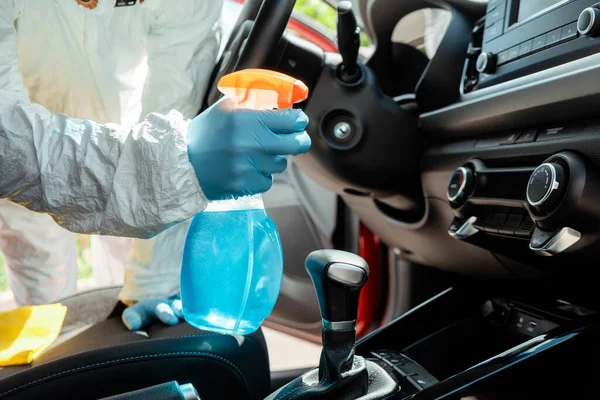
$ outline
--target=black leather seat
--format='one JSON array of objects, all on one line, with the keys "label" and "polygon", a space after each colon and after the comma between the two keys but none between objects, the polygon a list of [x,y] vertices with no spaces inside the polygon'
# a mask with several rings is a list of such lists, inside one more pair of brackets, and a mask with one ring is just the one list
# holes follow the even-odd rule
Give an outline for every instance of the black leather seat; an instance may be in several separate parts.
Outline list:
[{"label": "black leather seat", "polygon": [[270,393],[270,378],[267,348],[262,331],[246,336],[233,336],[202,332],[184,323],[171,327],[156,324],[148,329],[146,335],[126,331],[117,312],[108,319],[45,352],[31,366],[0,369],[0,399],[54,399],[71,398],[80,400],[101,398],[175,380],[181,384],[192,383],[197,389],[202,399],[262,399]]}]

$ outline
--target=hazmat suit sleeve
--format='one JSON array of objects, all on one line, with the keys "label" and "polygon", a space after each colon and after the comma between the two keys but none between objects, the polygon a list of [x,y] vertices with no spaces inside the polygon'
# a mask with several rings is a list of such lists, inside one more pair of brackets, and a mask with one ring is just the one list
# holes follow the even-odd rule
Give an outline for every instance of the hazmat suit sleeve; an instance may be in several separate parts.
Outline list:
[{"label": "hazmat suit sleeve", "polygon": [[6,198],[35,211],[48,213],[63,227],[74,232],[149,238],[178,222],[186,220],[204,209],[206,201],[188,158],[186,139],[188,122],[180,113],[172,112],[167,115],[149,114],[142,123],[126,128],[113,124],[101,125],[88,120],[75,119],[59,113],[52,113],[40,105],[31,103],[20,73],[17,53],[15,24],[19,16],[19,0],[1,0],[0,5],[0,198]]},{"label": "hazmat suit sleeve", "polygon": [[[173,109],[180,111],[187,118],[195,117],[201,106],[219,49],[219,21],[221,14],[222,4],[221,0],[187,0],[184,7],[178,0],[163,0],[160,8],[156,10],[156,19],[150,30],[148,41],[148,75],[145,83],[142,101],[142,115],[152,112],[166,113]],[[190,221],[186,221],[171,228],[151,240],[135,240],[132,253],[126,265],[125,280],[120,299],[126,304],[147,299],[166,298],[179,293],[179,282],[182,254],[186,236]]]}]

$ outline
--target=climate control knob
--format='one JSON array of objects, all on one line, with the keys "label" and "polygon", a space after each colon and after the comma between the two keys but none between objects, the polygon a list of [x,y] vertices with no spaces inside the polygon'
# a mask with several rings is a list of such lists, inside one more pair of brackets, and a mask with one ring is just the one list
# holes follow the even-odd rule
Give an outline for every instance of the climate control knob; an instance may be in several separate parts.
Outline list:
[{"label": "climate control knob", "polygon": [[540,211],[545,212],[551,211],[561,199],[562,195],[567,184],[567,180],[562,166],[555,163],[544,163],[536,168],[533,172],[528,182],[526,193],[527,200],[529,205]]},{"label": "climate control knob", "polygon": [[593,6],[584,9],[579,16],[577,23],[577,29],[580,34],[592,37],[598,36],[600,33],[600,9],[595,6]]},{"label": "climate control knob", "polygon": [[462,166],[457,169],[452,175],[449,181],[447,189],[447,197],[450,202],[456,205],[460,205],[465,201],[467,196],[473,188],[474,182],[474,172],[470,168]]}]

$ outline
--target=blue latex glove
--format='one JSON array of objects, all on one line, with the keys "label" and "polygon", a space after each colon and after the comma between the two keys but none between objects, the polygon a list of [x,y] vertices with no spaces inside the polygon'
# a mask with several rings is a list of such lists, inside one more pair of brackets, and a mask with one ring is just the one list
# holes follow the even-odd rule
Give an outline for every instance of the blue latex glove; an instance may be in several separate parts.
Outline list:
[{"label": "blue latex glove", "polygon": [[125,309],[122,314],[122,321],[127,328],[132,331],[136,331],[144,328],[148,326],[153,322],[158,320],[167,325],[176,325],[183,318],[182,305],[181,299],[177,296],[169,299],[151,299],[139,301],[134,305]]},{"label": "blue latex glove", "polygon": [[264,110],[234,109],[233,102],[226,98],[212,106],[192,121],[188,131],[188,148],[189,158],[205,196],[210,200],[222,200],[262,193],[270,189],[272,182],[272,174],[283,172],[287,166],[286,156],[306,153],[312,144],[309,135],[304,131],[308,123],[308,118],[300,109]]}]

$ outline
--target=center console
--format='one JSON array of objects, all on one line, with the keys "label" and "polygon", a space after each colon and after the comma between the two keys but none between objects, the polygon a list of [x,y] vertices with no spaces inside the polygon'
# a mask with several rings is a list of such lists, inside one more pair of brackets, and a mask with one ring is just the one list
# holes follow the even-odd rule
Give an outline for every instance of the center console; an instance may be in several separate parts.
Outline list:
[{"label": "center console", "polygon": [[524,285],[517,287],[504,283],[502,287],[480,283],[448,289],[404,315],[394,322],[364,339],[357,345],[357,353],[384,366],[397,380],[400,390],[392,399],[523,399],[554,398],[591,398],[596,393],[592,378],[597,371],[593,366],[597,351],[587,347],[599,338],[598,324],[593,311],[563,300],[552,300],[541,291],[536,291],[535,295]]},{"label": "center console", "polygon": [[464,241],[480,232],[509,239],[528,240],[530,250],[540,255],[550,256],[568,252],[582,251],[596,241],[584,243],[581,232],[595,236],[600,218],[600,209],[595,205],[600,189],[600,182],[589,165],[577,153],[565,151],[552,155],[536,167],[520,166],[515,167],[489,166],[479,159],[472,159],[456,170],[448,182],[447,195],[456,216],[449,229],[449,235]]},{"label": "center console", "polygon": [[[549,136],[570,137],[567,133],[572,127],[567,126],[559,129],[527,129],[477,141],[473,147],[480,152],[479,156],[468,159],[451,176],[446,187],[446,196],[455,218],[448,227],[448,234],[454,238],[486,249],[547,272],[563,266],[566,258],[581,268],[592,268],[598,254],[598,227],[600,223],[600,208],[596,205],[600,194],[600,179],[595,172],[597,165],[586,160],[588,150],[571,142],[566,148],[581,148],[582,152],[563,150],[548,155],[536,162],[536,156],[517,157],[505,159],[487,158],[485,149],[516,150],[531,151],[532,146],[543,146]],[[555,260],[550,260],[548,256],[560,256]]]}]

